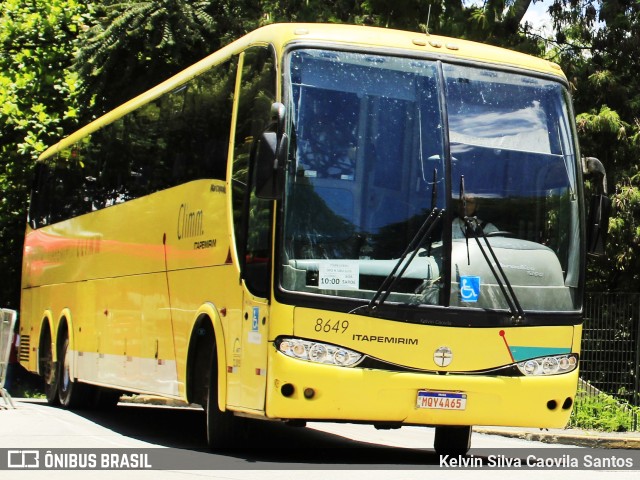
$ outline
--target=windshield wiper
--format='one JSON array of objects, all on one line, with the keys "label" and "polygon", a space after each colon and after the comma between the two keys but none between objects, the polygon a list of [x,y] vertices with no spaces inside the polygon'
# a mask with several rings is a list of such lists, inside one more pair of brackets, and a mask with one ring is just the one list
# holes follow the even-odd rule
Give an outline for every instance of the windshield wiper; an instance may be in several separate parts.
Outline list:
[{"label": "windshield wiper", "polygon": [[[504,271],[487,237],[478,221],[477,217],[470,217],[464,216],[466,239],[468,243],[468,236],[470,232],[475,239],[478,246],[486,262],[497,282],[501,292],[507,303],[512,317],[518,322],[522,320],[525,315],[523,310],[509,280]],[[480,241],[478,233],[479,231],[486,246],[486,250]],[[487,249],[491,256],[491,260],[487,254]],[[496,265],[491,263],[492,258]]]},{"label": "windshield wiper", "polygon": [[[512,317],[518,322],[524,318],[524,312],[514,291],[509,280],[501,266],[499,261],[485,233],[476,216],[466,216],[466,196],[464,175],[461,175],[460,182],[460,200],[464,214],[463,220],[465,225],[465,238],[467,250],[467,261],[470,266],[469,235],[471,232],[488,266],[497,282],[501,292],[507,303]],[[483,246],[479,239],[478,232],[480,232],[487,249],[495,263],[495,268],[492,263]]]},{"label": "windshield wiper", "polygon": [[396,284],[401,278],[418,253],[420,247],[424,241],[431,233],[441,219],[445,211],[434,207],[431,212],[422,225],[416,234],[411,240],[391,271],[386,277],[368,304],[354,309],[351,313],[356,313],[360,310],[364,310],[367,313],[373,313],[385,302]]}]

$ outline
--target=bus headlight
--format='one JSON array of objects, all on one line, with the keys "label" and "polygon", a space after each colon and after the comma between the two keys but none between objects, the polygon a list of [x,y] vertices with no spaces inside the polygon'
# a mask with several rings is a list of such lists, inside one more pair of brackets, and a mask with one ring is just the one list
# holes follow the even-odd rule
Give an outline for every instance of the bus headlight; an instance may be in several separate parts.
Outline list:
[{"label": "bus headlight", "polygon": [[357,365],[364,357],[362,354],[339,346],[318,342],[293,338],[279,338],[276,342],[276,348],[282,353],[290,357],[322,364],[349,367]]},{"label": "bus headlight", "polygon": [[578,365],[578,358],[576,354],[566,354],[564,355],[554,355],[532,359],[517,363],[517,365],[521,373],[526,376],[547,376],[568,373],[576,369]]}]

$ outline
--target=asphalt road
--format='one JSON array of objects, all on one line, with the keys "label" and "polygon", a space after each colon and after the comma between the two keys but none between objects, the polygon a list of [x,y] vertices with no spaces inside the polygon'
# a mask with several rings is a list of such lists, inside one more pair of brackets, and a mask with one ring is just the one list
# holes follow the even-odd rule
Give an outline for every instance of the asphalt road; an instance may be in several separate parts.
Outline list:
[{"label": "asphalt road", "polygon": [[[301,477],[305,480],[326,479],[330,480],[364,478],[368,480],[386,479],[459,478],[514,478],[514,470],[456,470],[439,468],[442,460],[433,450],[433,429],[420,427],[405,427],[399,430],[379,431],[370,426],[362,425],[313,423],[302,429],[271,422],[255,422],[245,448],[220,454],[207,451],[204,413],[198,409],[145,406],[122,404],[112,411],[69,411],[32,401],[18,401],[16,410],[0,410],[0,449],[90,449],[154,449],[154,462],[169,461],[169,468],[161,471],[73,471],[65,470],[0,472],[2,479],[34,479],[83,478],[173,480],[208,478],[228,480],[276,479]],[[531,452],[554,449],[561,458],[567,447],[479,433],[473,433],[472,447],[483,449],[480,456],[520,449],[522,459]],[[638,478],[638,470],[613,472],[573,470],[562,470],[563,480],[593,478]],[[515,472],[516,478],[538,478],[549,471],[526,470]],[[170,462],[177,457],[175,468]]]}]

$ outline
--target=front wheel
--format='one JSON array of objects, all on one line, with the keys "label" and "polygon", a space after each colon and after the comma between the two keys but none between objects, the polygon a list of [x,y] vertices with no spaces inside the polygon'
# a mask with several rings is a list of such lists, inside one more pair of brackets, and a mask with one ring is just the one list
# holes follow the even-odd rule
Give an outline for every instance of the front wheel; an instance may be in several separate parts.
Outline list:
[{"label": "front wheel", "polygon": [[207,431],[207,439],[210,449],[215,450],[223,450],[231,448],[237,448],[241,446],[243,441],[245,429],[245,423],[243,418],[236,417],[229,411],[220,411],[218,404],[218,382],[216,354],[214,350],[213,355],[213,363],[209,377],[209,384],[205,409],[206,413]]},{"label": "front wheel", "polygon": [[471,440],[472,426],[437,426],[435,430],[434,448],[437,454],[455,456],[462,455],[466,455],[470,448],[471,444]]}]

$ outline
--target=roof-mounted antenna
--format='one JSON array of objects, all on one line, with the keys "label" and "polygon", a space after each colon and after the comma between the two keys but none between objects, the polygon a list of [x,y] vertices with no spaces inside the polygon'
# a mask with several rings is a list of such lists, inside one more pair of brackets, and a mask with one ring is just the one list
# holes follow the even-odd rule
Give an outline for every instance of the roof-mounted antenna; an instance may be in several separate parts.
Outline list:
[{"label": "roof-mounted antenna", "polygon": [[429,6],[428,13],[427,24],[426,22],[425,32],[427,36],[430,35],[429,32],[429,27],[431,8],[431,3]]}]

